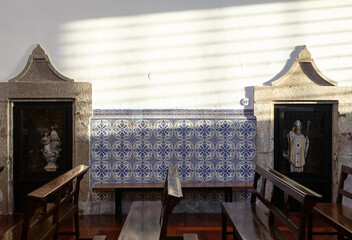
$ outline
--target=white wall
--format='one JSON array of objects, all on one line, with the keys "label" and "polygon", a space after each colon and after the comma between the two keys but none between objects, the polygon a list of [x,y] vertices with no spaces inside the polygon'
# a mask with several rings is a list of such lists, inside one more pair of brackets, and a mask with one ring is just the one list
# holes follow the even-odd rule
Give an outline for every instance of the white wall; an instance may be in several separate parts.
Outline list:
[{"label": "white wall", "polygon": [[251,86],[267,84],[272,80],[284,69],[288,59],[303,45],[307,46],[321,71],[330,78],[338,82],[340,86],[352,84],[352,0],[278,1],[244,0],[240,1],[226,0],[106,0],[102,1],[84,0],[65,0],[59,1],[37,0],[0,0],[0,81],[6,81],[15,76],[23,69],[29,54],[38,42],[46,50],[54,66],[64,75],[78,81],[91,81],[93,85],[93,109],[240,109],[246,107],[239,103],[245,97],[249,97],[251,103],[245,108],[253,108]]}]

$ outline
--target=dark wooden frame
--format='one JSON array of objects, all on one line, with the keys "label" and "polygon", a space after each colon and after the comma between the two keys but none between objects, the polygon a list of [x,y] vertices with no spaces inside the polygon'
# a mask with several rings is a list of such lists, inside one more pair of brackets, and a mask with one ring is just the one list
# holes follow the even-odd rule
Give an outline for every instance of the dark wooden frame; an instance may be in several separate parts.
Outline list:
[{"label": "dark wooden frame", "polygon": [[[281,221],[296,237],[296,239],[306,239],[306,229],[308,218],[313,208],[317,202],[322,196],[301,185],[280,173],[275,170],[257,165],[252,189],[251,202],[244,202],[222,203],[222,239],[226,240],[226,235],[231,234],[234,239],[262,239],[265,235],[266,239],[286,239],[283,233],[279,231],[275,224],[275,218]],[[290,209],[290,205],[293,201],[297,201],[301,204],[300,220],[297,226],[289,216]],[[272,186],[271,199],[266,199],[266,190],[269,183]],[[227,232],[227,219],[233,227],[233,232]],[[256,203],[259,200],[260,204]]]},{"label": "dark wooden frame", "polygon": [[[14,212],[23,212],[24,200],[26,195],[64,173],[71,169],[72,169],[73,139],[73,117],[72,113],[73,109],[73,101],[44,101],[46,102],[32,101],[24,102],[14,102],[13,115],[14,124],[13,141],[13,152],[14,161],[13,165],[14,183]],[[60,166],[56,171],[47,171],[43,170],[39,172],[24,171],[25,167],[24,158],[25,160],[24,143],[23,125],[24,111],[27,110],[31,110],[46,111],[44,110],[59,111],[62,113],[62,119],[59,120],[63,123],[62,130],[62,136],[60,136],[61,142],[61,157],[59,158]],[[44,157],[39,160],[45,161]],[[40,139],[38,141],[38,145],[40,145]],[[38,155],[42,155],[41,151]]]},{"label": "dark wooden frame", "polygon": [[[312,239],[312,235],[337,235],[339,240],[343,240],[345,235],[347,237],[352,240],[352,208],[349,207],[342,204],[343,196],[352,200],[352,193],[345,190],[344,191],[345,181],[349,175],[352,175],[352,167],[342,165],[341,168],[339,183],[337,193],[336,203],[318,203],[313,209],[313,213],[309,220],[308,233],[309,239]],[[321,218],[336,230],[336,232],[313,232],[313,216]]]},{"label": "dark wooden frame", "polygon": [[[317,192],[323,196],[322,202],[331,202],[332,168],[332,104],[286,104],[276,103],[274,107],[274,169],[305,186]],[[309,136],[310,145],[308,150],[308,154],[306,160],[305,172],[290,172],[286,169],[289,165],[288,161],[283,157],[284,143],[287,142],[287,137],[285,133],[289,132],[294,122],[298,118],[291,118],[294,114],[299,114],[303,127],[302,133],[306,136],[306,120],[313,120],[310,127]],[[306,171],[309,165],[312,160],[316,161],[320,161],[320,169],[319,171]],[[314,119],[319,116],[319,122],[315,122]],[[319,168],[315,167],[312,169],[319,169]]]}]

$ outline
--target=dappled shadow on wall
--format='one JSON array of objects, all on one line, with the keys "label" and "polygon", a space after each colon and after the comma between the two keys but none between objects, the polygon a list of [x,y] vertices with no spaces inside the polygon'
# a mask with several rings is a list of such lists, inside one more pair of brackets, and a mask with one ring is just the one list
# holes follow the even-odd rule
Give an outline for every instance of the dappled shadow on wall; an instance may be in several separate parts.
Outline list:
[{"label": "dappled shadow on wall", "polygon": [[[202,9],[144,14],[129,16],[92,19],[70,22],[61,26],[59,39],[61,64],[65,73],[83,81],[91,81],[93,85],[93,109],[141,109],[145,108],[168,109],[172,108],[195,109],[235,109],[244,108],[240,102],[245,96],[252,100],[252,94],[246,96],[245,87],[261,85],[274,77],[283,67],[294,46],[308,44],[321,70],[331,78],[339,80],[340,84],[347,83],[352,72],[352,62],[347,60],[352,57],[352,27],[350,23],[352,18],[352,6],[345,1],[340,1],[335,3],[308,1],[298,4],[294,1],[275,1],[270,3],[229,6],[220,8]],[[251,100],[248,107],[253,109]]]}]

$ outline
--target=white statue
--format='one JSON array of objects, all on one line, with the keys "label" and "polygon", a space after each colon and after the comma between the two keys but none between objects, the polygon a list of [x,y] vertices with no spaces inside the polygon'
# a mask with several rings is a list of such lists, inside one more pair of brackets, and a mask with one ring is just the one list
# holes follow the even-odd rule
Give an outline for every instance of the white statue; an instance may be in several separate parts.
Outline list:
[{"label": "white statue", "polygon": [[302,126],[301,122],[298,119],[294,124],[291,131],[287,134],[288,144],[288,150],[290,161],[290,171],[293,172],[303,172],[305,163],[305,158],[306,158],[309,146],[309,140],[308,136],[304,136],[301,132]]},{"label": "white statue", "polygon": [[55,123],[55,125],[51,126],[51,131],[49,136],[47,132],[41,139],[41,143],[43,146],[42,153],[47,162],[47,166],[43,168],[47,171],[56,171],[57,167],[56,162],[60,156],[61,148],[61,144],[59,136],[56,130],[54,130],[58,127]]}]

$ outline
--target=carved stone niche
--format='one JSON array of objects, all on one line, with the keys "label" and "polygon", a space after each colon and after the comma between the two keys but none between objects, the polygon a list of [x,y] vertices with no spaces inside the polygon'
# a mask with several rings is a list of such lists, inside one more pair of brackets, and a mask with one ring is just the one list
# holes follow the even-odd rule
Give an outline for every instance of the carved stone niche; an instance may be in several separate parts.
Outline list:
[{"label": "carved stone niche", "polygon": [[[14,206],[13,185],[14,181],[13,174],[13,158],[14,154],[13,139],[13,107],[16,102],[50,103],[61,102],[72,102],[72,167],[81,164],[89,165],[89,119],[92,114],[92,87],[91,83],[85,82],[77,82],[62,75],[53,67],[47,55],[40,45],[37,45],[29,57],[26,66],[20,74],[6,82],[0,82],[0,166],[4,164],[5,168],[0,175],[0,215],[4,215],[13,213]],[[81,183],[81,201],[86,201],[89,191],[89,180],[87,175]]]},{"label": "carved stone niche", "polygon": [[274,167],[274,104],[328,104],[332,105],[332,137],[331,141],[332,145],[331,153],[332,165],[332,191],[333,201],[336,194],[337,186],[341,164],[352,166],[352,162],[351,158],[352,152],[352,96],[352,87],[338,87],[337,82],[331,80],[322,74],[315,64],[306,46],[303,46],[289,70],[276,80],[271,82],[271,86],[254,86],[254,114],[257,119],[257,163],[266,165],[270,167]]}]

